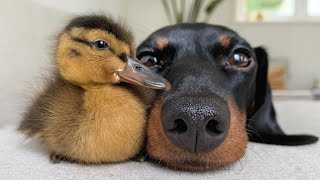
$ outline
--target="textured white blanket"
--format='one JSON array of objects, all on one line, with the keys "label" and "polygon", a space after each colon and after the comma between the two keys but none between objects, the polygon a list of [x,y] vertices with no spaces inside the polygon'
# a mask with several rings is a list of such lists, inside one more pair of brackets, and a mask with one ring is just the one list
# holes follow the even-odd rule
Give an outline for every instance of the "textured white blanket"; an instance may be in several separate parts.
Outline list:
[{"label": "textured white blanket", "polygon": [[[0,179],[69,179],[243,179],[247,180],[254,179],[265,180],[276,179],[297,179],[301,180],[312,179],[320,179],[320,143],[312,145],[296,147],[290,147],[269,145],[250,143],[246,155],[242,160],[235,164],[212,172],[204,173],[191,173],[175,171],[146,162],[144,163],[131,162],[106,165],[83,165],[64,162],[57,164],[50,164],[48,158],[48,152],[36,142],[32,141],[25,141],[15,130],[15,126],[5,126],[0,129]],[[280,123],[287,133],[311,133],[320,136],[320,102],[298,100],[300,101],[277,101],[275,105],[278,111]]]}]

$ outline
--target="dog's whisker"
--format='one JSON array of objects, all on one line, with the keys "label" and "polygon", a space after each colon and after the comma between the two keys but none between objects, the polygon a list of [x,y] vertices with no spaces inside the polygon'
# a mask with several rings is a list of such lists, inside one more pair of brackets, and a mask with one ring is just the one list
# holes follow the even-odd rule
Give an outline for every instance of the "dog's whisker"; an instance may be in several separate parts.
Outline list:
[{"label": "dog's whisker", "polygon": [[251,151],[257,156],[261,159],[263,158],[252,148],[251,147],[247,147],[247,149]]}]

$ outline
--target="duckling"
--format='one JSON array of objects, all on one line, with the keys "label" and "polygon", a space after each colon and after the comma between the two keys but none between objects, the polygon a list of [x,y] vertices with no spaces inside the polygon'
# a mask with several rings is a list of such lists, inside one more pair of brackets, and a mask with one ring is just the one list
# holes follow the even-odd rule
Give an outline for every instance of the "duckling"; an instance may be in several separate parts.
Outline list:
[{"label": "duckling", "polygon": [[146,91],[146,88],[163,89],[168,87],[169,83],[149,69],[133,59],[134,53],[133,37],[127,28],[122,24],[115,21],[111,18],[101,15],[79,16],[71,21],[59,35],[55,52],[54,65],[52,76],[42,92],[36,97],[34,101],[28,108],[18,129],[29,138],[36,138],[51,152],[50,161],[56,163],[63,159],[85,163],[107,163],[124,161],[134,157],[142,148],[145,138],[146,114],[152,91]]}]

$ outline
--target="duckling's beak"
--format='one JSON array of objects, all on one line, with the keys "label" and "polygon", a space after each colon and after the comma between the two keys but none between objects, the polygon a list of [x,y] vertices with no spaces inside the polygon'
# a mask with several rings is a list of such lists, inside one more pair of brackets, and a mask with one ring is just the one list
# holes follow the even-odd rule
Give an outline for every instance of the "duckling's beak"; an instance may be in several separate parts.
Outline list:
[{"label": "duckling's beak", "polygon": [[117,73],[119,76],[121,81],[129,83],[134,84],[140,85],[148,88],[157,89],[166,89],[166,90],[170,89],[171,85],[168,81],[157,74],[147,67],[143,65],[139,62],[129,57],[127,59],[127,63],[124,69],[118,70]]}]

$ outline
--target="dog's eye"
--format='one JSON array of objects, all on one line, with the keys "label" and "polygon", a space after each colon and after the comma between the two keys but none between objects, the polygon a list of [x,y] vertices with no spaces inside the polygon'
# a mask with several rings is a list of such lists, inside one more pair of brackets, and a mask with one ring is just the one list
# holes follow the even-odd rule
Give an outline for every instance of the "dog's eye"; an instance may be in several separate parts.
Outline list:
[{"label": "dog's eye", "polygon": [[151,67],[156,65],[158,61],[156,57],[151,55],[146,55],[140,58],[141,63],[148,67]]},{"label": "dog's eye", "polygon": [[143,64],[148,67],[155,72],[158,73],[162,72],[164,68],[163,67],[163,61],[159,61],[156,56],[147,54],[148,55],[144,55],[139,58],[139,55],[138,58],[141,62]]},{"label": "dog's eye", "polygon": [[250,65],[252,59],[250,55],[249,54],[244,52],[238,51],[239,52],[234,52],[230,58],[229,59],[227,63],[230,66],[234,66],[242,68],[245,67],[249,66],[249,63]]}]

